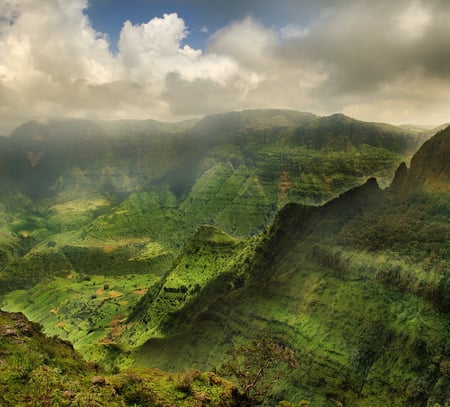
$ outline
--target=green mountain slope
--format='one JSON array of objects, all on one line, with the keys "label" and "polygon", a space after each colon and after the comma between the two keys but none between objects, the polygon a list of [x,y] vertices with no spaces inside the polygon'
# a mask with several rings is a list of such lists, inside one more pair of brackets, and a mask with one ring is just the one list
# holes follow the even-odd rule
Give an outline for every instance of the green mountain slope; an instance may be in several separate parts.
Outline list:
[{"label": "green mountain slope", "polygon": [[[390,191],[382,191],[374,180],[318,207],[375,175],[386,187],[400,163],[408,159],[420,138],[417,133],[387,125],[361,122],[342,115],[320,117],[298,112],[276,110],[260,111],[255,110],[209,116],[199,121],[176,124],[131,121],[109,122],[72,121],[24,124],[0,144],[2,184],[1,210],[7,220],[0,225],[1,246],[0,290],[4,309],[25,312],[29,317],[44,324],[46,332],[70,339],[91,360],[104,360],[110,366],[126,366],[133,362],[180,371],[192,366],[208,370],[220,365],[227,350],[263,336],[296,352],[304,364],[288,373],[271,395],[272,401],[312,399],[318,406],[340,401],[362,405],[378,405],[393,400],[392,405],[419,405],[426,399],[441,402],[447,398],[445,368],[449,356],[442,338],[446,338],[448,247],[448,197],[441,187],[431,200],[427,192],[407,194],[408,177],[416,171],[426,174],[428,158],[414,159],[410,170],[400,170]],[[416,362],[416,341],[436,344]],[[433,185],[446,184],[438,167],[432,171]],[[392,356],[403,347],[409,356],[394,362]],[[283,206],[272,227],[265,229]],[[443,155],[432,159],[440,165]],[[395,316],[405,310],[401,321]]]},{"label": "green mountain slope", "polygon": [[[370,175],[389,181],[397,165],[406,158],[416,139],[416,134],[386,125],[360,122],[341,115],[321,118],[307,113],[279,110],[253,110],[208,116],[199,121],[174,124],[151,121],[69,121],[29,122],[18,128],[0,144],[1,174],[5,186],[1,202],[6,217],[16,210],[13,201],[24,200],[24,211],[19,210],[17,222],[8,222],[2,226],[6,256],[13,259],[1,269],[2,289],[25,288],[37,282],[50,270],[52,274],[63,276],[73,272],[101,274],[110,269],[119,274],[138,272],[149,267],[149,244],[162,247],[156,253],[156,264],[162,252],[174,257],[187,237],[202,223],[213,224],[236,236],[244,237],[260,232],[273,218],[277,210],[289,202],[319,204],[360,183]],[[115,264],[114,258],[121,258],[122,262]],[[11,248],[18,243],[18,251]]]},{"label": "green mountain slope", "polygon": [[450,126],[436,134],[433,138],[429,140],[421,147],[420,151],[416,154],[411,162],[411,166],[407,176],[406,185],[407,189],[423,188],[429,192],[450,192],[450,141],[449,137],[450,131]]},{"label": "green mountain slope", "polygon": [[[404,406],[445,405],[450,402],[449,348],[450,248],[450,196],[439,188],[431,193],[426,182],[418,190],[415,182],[383,192],[372,178],[362,187],[351,190],[321,207],[310,207],[291,203],[281,211],[272,227],[241,251],[235,263],[228,263],[197,295],[167,314],[157,333],[147,331],[148,341],[135,350],[136,363],[154,365],[177,371],[183,365],[210,368],[223,362],[227,350],[261,337],[274,340],[295,351],[300,361],[300,368],[286,371],[269,404],[284,398],[293,401],[308,399],[315,405],[332,406],[337,402],[359,406]],[[432,173],[433,185],[443,185],[448,177],[446,154],[441,155],[425,144],[412,160],[411,172],[415,175],[422,160],[438,170]],[[138,325],[151,323],[148,318],[163,292],[158,290],[145,295],[132,317]],[[183,251],[178,262],[184,264],[212,263],[201,250],[193,253]],[[435,135],[429,144],[447,145],[449,132]],[[428,179],[428,165],[423,163],[423,179]],[[181,271],[174,269],[165,277]]]},{"label": "green mountain slope", "polygon": [[239,394],[235,386],[214,374],[191,370],[183,374],[171,374],[155,369],[139,369],[127,370],[117,374],[105,374],[98,365],[85,363],[69,343],[55,337],[51,338],[44,336],[39,325],[30,322],[21,314],[10,314],[0,311],[0,402],[2,406],[70,406],[126,406],[147,405],[166,407],[174,405],[188,407],[211,405],[226,407],[245,405],[246,401]]},{"label": "green mountain slope", "polygon": [[[251,246],[248,242],[238,240],[212,226],[205,225],[200,227],[185,245],[169,270],[159,283],[154,285],[143,298],[130,316],[129,321],[139,322],[132,329],[124,333],[122,340],[126,338],[135,345],[140,343],[150,336],[157,338],[164,336],[163,332],[172,324],[171,316],[199,301],[216,281],[226,281],[226,284],[238,285],[243,283],[244,277],[242,268],[244,259]],[[219,291],[226,290],[226,287],[221,287]]]}]

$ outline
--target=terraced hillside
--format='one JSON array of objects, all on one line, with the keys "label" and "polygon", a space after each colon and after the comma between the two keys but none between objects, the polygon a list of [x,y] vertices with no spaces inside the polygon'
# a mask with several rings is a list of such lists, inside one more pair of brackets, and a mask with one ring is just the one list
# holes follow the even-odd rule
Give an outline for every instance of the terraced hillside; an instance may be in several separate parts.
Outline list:
[{"label": "terraced hillside", "polygon": [[[389,181],[397,165],[413,151],[419,140],[418,135],[392,126],[359,122],[341,115],[322,118],[309,114],[291,111],[268,110],[238,112],[207,117],[199,121],[169,124],[152,121],[130,121],[108,122],[75,121],[29,122],[19,127],[0,144],[2,191],[0,207],[5,219],[0,228],[3,237],[0,243],[2,256],[9,261],[1,266],[2,291],[34,285],[50,270],[52,274],[63,276],[73,271],[91,274],[104,274],[107,268],[118,274],[158,268],[161,272],[189,235],[202,223],[214,224],[235,236],[245,237],[260,232],[272,219],[277,210],[289,202],[319,204],[360,183],[370,175]],[[129,266],[115,259],[133,259]]]},{"label": "terraced hillside", "polygon": [[[440,316],[429,318],[424,309],[429,305],[431,312],[443,312],[446,306],[427,279],[431,268],[446,276],[447,258],[442,257],[447,218],[445,194],[431,200],[419,194],[409,197],[393,190],[381,191],[375,180],[322,206],[318,206],[376,175],[381,185],[388,185],[401,161],[409,158],[421,139],[420,134],[387,125],[360,122],[339,114],[322,118],[310,114],[288,111],[271,110],[239,112],[210,116],[199,121],[170,124],[154,122],[29,122],[0,143],[2,186],[0,209],[4,215],[0,228],[0,275],[1,307],[10,311],[23,311],[30,319],[44,323],[45,331],[71,340],[89,360],[101,361],[113,369],[138,363],[182,372],[187,366],[210,370],[222,363],[226,351],[252,342],[255,338],[266,337],[303,357],[303,362],[271,392],[271,400],[309,400],[326,405],[334,400],[369,403],[423,399],[423,393],[416,399],[390,381],[377,390],[367,376],[388,342],[358,367],[355,354],[369,347],[380,322],[389,334],[395,327],[377,313],[392,314],[391,304],[408,294],[405,304],[412,309],[410,317],[432,327],[429,337],[444,337],[445,325]],[[396,249],[384,232],[382,216],[393,212],[387,222],[396,225],[397,217],[403,216],[405,232],[410,218],[421,228],[429,228],[437,237],[422,251],[414,244],[409,254]],[[391,289],[411,267],[418,286],[398,293]],[[406,368],[400,387],[421,376],[422,364],[416,370],[401,361],[394,373]],[[438,401],[446,397],[428,385],[426,396]],[[416,338],[416,324],[405,330],[399,321],[399,331]],[[400,275],[396,277],[388,284],[382,277],[392,272]],[[406,190],[398,172],[398,191]],[[390,231],[402,236],[404,229]],[[416,214],[426,208],[423,218]],[[425,357],[426,363],[438,354]],[[367,309],[365,301],[374,303]]]},{"label": "terraced hillside", "polygon": [[[206,368],[219,367],[229,351],[257,339],[268,338],[295,352],[300,363],[298,368],[286,370],[282,379],[273,391],[268,405],[282,399],[298,402],[308,400],[315,406],[349,405],[362,406],[446,406],[450,401],[450,377],[448,369],[450,361],[450,306],[450,197],[442,185],[447,185],[450,128],[434,136],[414,157],[410,169],[404,169],[403,182],[397,180],[389,190],[381,190],[373,177],[361,187],[352,189],[321,207],[290,204],[283,208],[269,230],[241,245],[238,253],[225,257],[225,263],[215,262],[209,257],[208,245],[195,238],[189,242],[165,280],[170,282],[170,292],[162,286],[145,294],[130,318],[130,330],[121,336],[142,344],[134,350],[135,364],[154,365],[177,371],[184,365]],[[200,290],[189,291],[197,281],[186,281],[190,273],[180,276],[180,264],[189,269],[202,264],[213,272],[206,283],[198,277]],[[166,315],[158,312],[159,306],[172,301],[176,304]],[[418,185],[417,176],[425,182]],[[438,143],[441,149],[430,148]],[[181,286],[189,287],[184,294]]]}]

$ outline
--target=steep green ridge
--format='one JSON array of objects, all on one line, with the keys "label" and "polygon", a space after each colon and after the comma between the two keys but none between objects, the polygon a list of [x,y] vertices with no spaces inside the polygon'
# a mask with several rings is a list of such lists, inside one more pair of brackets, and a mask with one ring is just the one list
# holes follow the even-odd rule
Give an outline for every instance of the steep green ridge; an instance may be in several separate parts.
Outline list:
[{"label": "steep green ridge", "polygon": [[430,192],[450,192],[450,162],[449,158],[450,152],[450,126],[439,132],[431,139],[426,142],[412,160],[410,169],[407,175],[406,188],[412,189],[423,188]]},{"label": "steep green ridge", "polygon": [[[417,141],[417,134],[387,125],[360,122],[342,115],[321,118],[307,113],[279,110],[251,110],[209,116],[197,122],[167,123],[152,121],[69,121],[29,122],[17,128],[10,137],[1,139],[0,149],[2,184],[1,209],[9,221],[0,225],[2,253],[10,260],[0,269],[3,292],[16,288],[27,288],[41,280],[49,269],[53,275],[65,276],[71,272],[94,274],[112,273],[125,274],[155,270],[161,266],[160,274],[167,270],[171,256],[175,256],[185,240],[202,223],[213,224],[236,236],[245,237],[262,231],[281,207],[289,202],[320,204],[371,176],[390,181],[395,168],[406,158]],[[159,248],[151,260],[149,245]]]},{"label": "steep green ridge", "polygon": [[0,311],[0,402],[2,406],[8,407],[57,405],[62,406],[144,406],[167,407],[172,406],[197,407],[209,405],[228,407],[245,405],[246,401],[239,394],[235,386],[214,374],[192,370],[182,374],[171,374],[155,369],[138,369],[126,370],[117,374],[105,374],[98,365],[85,363],[69,343],[54,337],[43,336],[40,325],[30,322],[20,313],[11,314]]},{"label": "steep green ridge", "polygon": [[[135,360],[180,371],[188,367],[214,368],[231,346],[248,343],[260,334],[307,355],[311,382],[301,368],[272,395],[277,399],[357,400],[364,391],[374,392],[372,385],[365,387],[363,369],[353,372],[353,354],[359,350],[357,339],[343,344],[342,332],[356,332],[366,317],[350,308],[345,300],[349,295],[362,310],[366,293],[374,297],[374,306],[384,310],[396,277],[386,283],[392,263],[403,279],[404,269],[412,267],[419,288],[406,287],[417,310],[429,303],[440,313],[446,291],[420,288],[428,283],[426,267],[446,271],[440,235],[446,232],[446,196],[432,202],[421,220],[418,203],[393,191],[382,193],[373,182],[320,209],[303,205],[319,205],[375,175],[386,186],[400,162],[408,159],[420,139],[419,134],[383,124],[360,122],[342,115],[319,117],[305,113],[277,110],[254,110],[209,116],[197,122],[166,124],[150,121],[59,121],[26,123],[0,143],[1,207],[5,220],[0,225],[0,300],[7,310],[23,311],[32,319],[44,323],[46,332],[68,338],[91,360],[102,360],[111,366],[127,366]],[[372,221],[398,205],[407,225],[409,216],[424,222],[433,221],[433,240],[422,253],[416,244],[412,246],[416,259],[406,253],[386,250],[395,245],[383,233],[383,224]],[[405,400],[405,392],[382,390],[379,400],[386,401],[395,393],[399,400]],[[363,243],[359,228],[364,228],[364,239],[381,242],[378,251]],[[278,217],[274,228],[265,229],[280,208],[290,203]],[[353,286],[343,277],[345,266],[356,276]],[[352,205],[350,196],[360,196],[364,190],[365,203]],[[348,380],[340,386],[335,385],[340,372],[347,372]],[[341,312],[353,320],[335,323]],[[442,333],[442,326],[432,320],[427,324]],[[359,269],[358,263],[368,264],[367,274]],[[287,227],[293,221],[302,233]],[[385,263],[375,278],[370,274],[380,266]],[[342,299],[334,309],[335,293]],[[389,223],[401,213],[393,211]],[[377,320],[375,310],[369,319]],[[280,240],[277,230],[287,238]],[[325,339],[314,342],[318,334]],[[132,349],[146,342],[139,350]]]},{"label": "steep green ridge", "polygon": [[[227,263],[197,295],[166,315],[156,334],[147,331],[148,341],[135,351],[136,363],[178,370],[186,365],[207,369],[217,366],[223,361],[226,350],[261,337],[270,338],[294,350],[300,362],[300,368],[288,370],[272,395],[272,401],[286,399],[298,402],[304,398],[319,406],[337,405],[376,406],[383,405],[398,406],[447,405],[450,401],[450,320],[449,316],[450,280],[450,196],[439,188],[430,190],[426,181],[421,189],[413,182],[383,191],[373,178],[361,187],[351,190],[321,207],[311,207],[295,204],[288,205],[280,212],[271,228],[242,250],[234,263]],[[448,177],[447,155],[437,153],[430,145],[447,146],[450,134],[445,130],[423,146],[413,159],[410,171],[414,174],[423,159],[423,179],[428,179],[429,167],[439,169],[432,173],[433,185],[444,185]],[[132,317],[137,323],[151,324],[154,307],[165,294],[158,289],[145,295]],[[200,251],[180,253],[179,264],[197,264],[211,260]]]},{"label": "steep green ridge", "polygon": [[[244,282],[244,276],[242,270],[243,259],[252,245],[246,241],[239,241],[213,226],[203,225],[196,232],[187,242],[174,262],[172,267],[160,281],[152,287],[131,314],[128,320],[137,322],[132,328],[124,333],[121,340],[127,338],[127,342],[137,345],[150,336],[156,338],[164,336],[164,333],[171,324],[171,316],[199,301],[216,281],[223,281],[234,286],[238,286]],[[226,286],[218,289],[226,291]]]}]

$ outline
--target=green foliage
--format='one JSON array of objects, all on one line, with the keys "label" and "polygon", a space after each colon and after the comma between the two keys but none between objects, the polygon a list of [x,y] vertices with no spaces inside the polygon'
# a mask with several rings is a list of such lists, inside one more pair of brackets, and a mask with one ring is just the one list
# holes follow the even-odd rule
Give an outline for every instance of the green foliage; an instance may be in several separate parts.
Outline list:
[{"label": "green foliage", "polygon": [[[448,223],[444,197],[424,196],[404,196],[380,190],[373,181],[319,208],[307,208],[297,205],[289,205],[281,211],[273,226],[253,242],[254,248],[243,249],[242,263],[232,263],[208,283],[196,299],[167,317],[165,337],[151,337],[136,353],[137,360],[149,360],[161,367],[179,369],[195,361],[196,366],[204,369],[223,361],[223,354],[235,343],[250,343],[256,334],[278,338],[294,350],[301,362],[301,369],[294,370],[283,367],[283,380],[278,381],[271,390],[273,400],[284,400],[297,404],[302,400],[308,400],[314,405],[351,404],[361,406],[371,405],[414,406],[424,405],[425,400],[443,405],[449,400],[445,360],[449,361],[448,334],[449,318],[441,309],[445,302],[434,290],[434,300],[430,301],[431,287],[447,287],[442,278],[428,272],[437,264],[443,271],[448,263],[444,251],[408,253],[386,245],[376,250],[368,250],[359,239],[385,214],[401,213],[403,221],[391,226],[412,235],[405,221],[410,218],[412,226],[418,219],[424,227],[440,219],[444,229]],[[188,254],[191,262],[199,261],[204,253],[199,249]],[[391,229],[380,230],[378,238],[385,245]],[[244,277],[238,285],[233,284],[238,273],[244,269]],[[417,208],[426,208],[425,216],[419,218]],[[446,235],[440,232],[428,238],[441,237],[441,243]],[[361,222],[372,219],[366,226]]]},{"label": "green foliage", "polygon": [[160,279],[156,276],[135,274],[131,275],[106,277],[102,276],[85,276],[72,273],[64,278],[56,278],[50,281],[43,282],[28,291],[14,291],[4,297],[2,308],[9,311],[22,311],[31,319],[40,321],[45,327],[45,332],[71,341],[88,360],[99,360],[109,347],[118,342],[120,333],[127,329],[126,322],[127,317],[135,305],[145,294],[148,289]]},{"label": "green foliage", "polygon": [[448,281],[450,274],[450,207],[447,196],[420,194],[409,195],[408,199],[395,195],[391,196],[374,211],[367,211],[364,215],[354,218],[341,229],[338,235],[338,243],[356,249],[369,251],[376,257],[377,253],[384,253],[385,261],[381,262],[372,260],[376,269],[375,276],[377,281],[388,286],[407,292],[411,292],[429,299],[440,309],[444,311],[449,310],[448,293]]},{"label": "green foliage", "polygon": [[278,366],[283,363],[292,368],[297,368],[299,364],[292,350],[268,338],[263,338],[259,340],[255,340],[248,344],[237,347],[228,352],[228,360],[221,365],[219,369],[220,374],[235,379],[244,398],[249,401],[250,405],[266,405],[272,395],[272,389],[275,383],[282,378],[282,372]]},{"label": "green foliage", "polygon": [[0,405],[5,406],[77,406],[81,407],[92,406],[154,406],[167,407],[175,405],[183,407],[210,405],[221,407],[232,407],[241,405],[235,387],[230,383],[212,373],[202,373],[198,371],[188,371],[184,374],[171,374],[155,369],[132,369],[110,376],[104,376],[104,372],[96,366],[85,363],[69,344],[55,337],[51,338],[42,335],[39,325],[28,322],[21,314],[10,314],[0,311]]},{"label": "green foliage", "polygon": [[[236,399],[236,388],[213,375],[198,372],[218,366],[233,343],[246,344],[233,360],[242,366],[252,359],[242,392],[257,402],[268,389],[273,406],[281,399],[292,405],[354,405],[445,405],[450,400],[448,326],[450,289],[448,241],[449,207],[445,187],[446,162],[438,162],[432,151],[447,151],[429,143],[397,190],[381,191],[374,180],[318,208],[303,206],[322,204],[375,175],[386,186],[399,163],[406,160],[417,138],[398,128],[356,121],[341,115],[320,118],[307,114],[274,110],[239,112],[208,117],[195,124],[169,125],[151,122],[51,122],[47,125],[33,122],[23,126],[0,146],[2,173],[0,197],[0,290],[8,295],[1,300],[10,309],[25,310],[30,317],[44,323],[47,332],[69,338],[92,360],[103,360],[112,373],[133,363],[182,371],[191,366],[185,374],[166,374],[156,370],[134,369],[105,377],[103,372],[95,372],[56,339],[45,339],[28,353],[29,340],[3,334],[1,350],[0,363],[0,401],[6,405],[26,405],[34,398],[36,403],[64,405],[244,405],[246,398]],[[435,169],[419,180],[430,193],[404,194],[410,178],[425,170],[429,157]],[[301,370],[277,361],[278,341],[294,352],[302,362]],[[278,339],[262,349],[252,342],[257,335]],[[286,205],[270,228],[266,228],[278,209]],[[253,368],[267,359],[262,376]],[[43,152],[35,157],[27,158],[27,151]]]}]

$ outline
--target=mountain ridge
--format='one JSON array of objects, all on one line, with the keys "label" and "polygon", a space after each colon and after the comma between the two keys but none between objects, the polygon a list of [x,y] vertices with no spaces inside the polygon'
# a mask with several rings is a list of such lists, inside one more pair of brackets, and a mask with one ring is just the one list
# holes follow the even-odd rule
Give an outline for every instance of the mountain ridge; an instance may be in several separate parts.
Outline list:
[{"label": "mountain ridge", "polygon": [[[358,406],[386,405],[399,406],[417,406],[436,403],[443,405],[450,400],[449,381],[445,368],[450,361],[448,345],[448,297],[450,292],[450,218],[448,193],[436,197],[412,191],[406,196],[400,191],[380,189],[373,177],[363,185],[348,191],[319,208],[290,203],[280,211],[273,224],[243,255],[240,281],[230,268],[226,268],[192,301],[168,316],[162,327],[164,335],[152,338],[135,350],[137,361],[149,360],[171,371],[186,362],[203,368],[213,365],[227,349],[259,336],[272,338],[295,351],[307,373],[293,370],[285,373],[285,381],[292,380],[291,387],[280,388],[277,397],[298,401],[305,398],[321,406],[332,405],[332,399]],[[425,145],[416,155],[428,153],[429,146]],[[446,155],[438,155],[446,167]],[[416,230],[424,230],[422,235],[415,237]],[[430,145],[440,139],[439,133]],[[144,316],[135,313],[137,321]]]},{"label": "mountain ridge", "polygon": [[[409,141],[419,140],[416,136],[362,123],[338,114],[325,118],[294,116],[309,121],[305,127],[263,127],[271,123],[258,120],[261,111],[240,114],[255,121],[256,127],[232,114],[234,131],[226,132],[227,114],[209,119],[206,133],[187,131],[142,133],[138,125],[130,135],[121,134],[123,127],[93,136],[82,132],[60,145],[47,143],[50,149],[40,156],[43,141],[31,133],[16,144],[2,143],[0,153],[11,160],[0,164],[4,175],[1,262],[2,304],[9,310],[25,310],[30,317],[44,322],[49,333],[71,338],[90,360],[103,360],[112,370],[141,364],[180,372],[187,366],[209,371],[226,361],[228,351],[242,349],[262,337],[296,354],[302,367],[284,371],[280,382],[273,388],[267,402],[274,405],[283,398],[297,404],[306,399],[316,406],[334,406],[335,401],[358,406],[384,405],[403,406],[444,405],[450,398],[448,335],[450,286],[450,220],[447,190],[434,187],[447,179],[447,131],[437,134],[414,155],[409,171],[404,163]],[[398,172],[391,188],[383,189],[386,181],[376,181],[374,174],[390,178],[396,167]],[[30,199],[25,188],[47,188],[47,193]],[[69,157],[58,157],[60,146],[69,147]],[[15,188],[14,178],[23,180],[22,191]],[[82,144],[94,138],[94,144]],[[47,178],[37,182],[48,171]]]},{"label": "mountain ridge", "polygon": [[391,188],[408,192],[412,192],[420,190],[424,190],[428,192],[446,192],[450,191],[450,166],[448,158],[450,155],[450,144],[449,140],[450,126],[438,131],[431,139],[425,142],[416,154],[412,157],[410,166],[408,169],[405,163],[402,163],[397,170],[391,185]]}]

